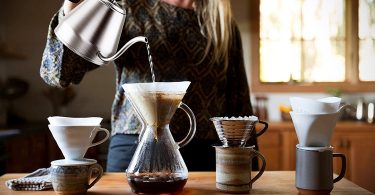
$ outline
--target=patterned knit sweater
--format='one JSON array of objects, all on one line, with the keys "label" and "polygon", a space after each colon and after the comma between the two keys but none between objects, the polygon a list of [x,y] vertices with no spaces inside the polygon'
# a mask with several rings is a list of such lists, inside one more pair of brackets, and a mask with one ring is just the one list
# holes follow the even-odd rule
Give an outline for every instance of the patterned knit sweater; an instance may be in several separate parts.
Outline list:
[{"label": "patterned knit sweater", "polygon": [[[123,4],[127,14],[119,47],[123,46],[128,40],[137,36],[146,36],[150,44],[155,73],[156,81],[181,81],[186,80],[192,81],[183,100],[194,112],[197,120],[197,131],[195,137],[199,139],[218,139],[213,125],[209,118],[217,116],[243,116],[252,114],[247,81],[244,67],[242,45],[239,30],[234,24],[234,40],[229,50],[229,63],[209,63],[210,54],[202,62],[198,63],[203,55],[207,41],[200,31],[197,16],[194,10],[180,8],[157,0],[126,0]],[[112,134],[122,133],[129,134],[139,133],[141,125],[124,93],[121,85],[125,83],[152,82],[145,43],[136,43],[115,61],[116,77],[116,92],[112,107]],[[49,29],[46,46],[43,56],[40,73],[45,82],[52,86],[65,87],[71,84],[78,84],[87,72],[96,68],[101,67],[90,63],[72,52],[59,41],[53,31],[62,17],[62,8],[52,19]],[[189,121],[184,113],[178,109],[171,122],[171,131],[177,137],[184,136],[189,126]]]}]

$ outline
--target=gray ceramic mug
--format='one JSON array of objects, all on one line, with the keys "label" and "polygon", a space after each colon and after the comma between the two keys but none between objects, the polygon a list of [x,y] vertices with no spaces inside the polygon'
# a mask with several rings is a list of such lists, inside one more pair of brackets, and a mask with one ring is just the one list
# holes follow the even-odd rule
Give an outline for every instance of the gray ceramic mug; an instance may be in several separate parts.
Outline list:
[{"label": "gray ceramic mug", "polygon": [[[234,147],[214,146],[216,153],[216,188],[220,191],[228,193],[248,193],[252,189],[252,185],[256,180],[260,178],[264,171],[266,166],[266,161],[263,155],[254,149],[254,146],[250,147]],[[260,158],[262,162],[262,166],[259,172],[251,179],[252,161],[254,157]]]},{"label": "gray ceramic mug", "polygon": [[[337,182],[343,178],[345,174],[346,168],[346,158],[344,154],[340,153],[333,153],[333,147],[302,147],[298,145],[296,147],[296,179],[295,181],[296,187],[301,194],[310,193],[328,194],[332,191],[333,187],[333,183]],[[339,174],[336,178],[333,178],[333,158],[338,157],[341,159],[341,170]]]},{"label": "gray ceramic mug", "polygon": [[[103,170],[101,166],[95,162],[97,161],[93,159],[73,160],[67,160],[63,159],[65,160],[60,160],[52,161],[51,166],[50,175],[54,191],[58,194],[64,195],[81,194],[86,194],[87,190],[91,188],[95,183],[99,181],[103,174]],[[89,184],[90,180],[93,173],[96,175],[95,179]]]}]

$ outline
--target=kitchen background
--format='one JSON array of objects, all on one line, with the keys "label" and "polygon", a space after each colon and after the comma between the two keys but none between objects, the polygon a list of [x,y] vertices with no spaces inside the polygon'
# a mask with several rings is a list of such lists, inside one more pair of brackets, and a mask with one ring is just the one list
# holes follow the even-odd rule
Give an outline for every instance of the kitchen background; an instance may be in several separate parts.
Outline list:
[{"label": "kitchen background", "polygon": [[[11,98],[12,112],[17,116],[28,121],[46,121],[46,118],[54,113],[52,105],[46,94],[50,89],[39,76],[39,69],[46,38],[48,24],[53,14],[60,8],[62,1],[56,0],[13,0],[13,1],[0,1],[0,48],[6,49],[19,55],[20,59],[7,59],[0,56],[0,61],[1,79],[10,78],[14,77],[26,81],[29,87],[26,93],[19,97]],[[114,70],[112,65],[107,65],[87,74],[80,85],[74,86],[75,97],[67,101],[60,113],[70,116],[99,116],[109,119],[111,105],[114,95]],[[250,66],[252,56],[251,43],[249,36],[251,29],[249,21],[251,16],[249,11],[250,1],[246,0],[236,0],[232,2],[234,13],[242,35],[246,67],[248,75],[249,82],[252,82]],[[265,105],[268,111],[268,121],[277,121],[281,120],[280,114],[278,109],[280,105],[289,105],[289,96],[296,96],[318,98],[330,95],[326,93],[262,93],[258,95],[265,95],[268,99]],[[344,101],[355,105],[359,98],[363,98],[367,102],[375,102],[375,89],[374,92],[366,93],[343,94]],[[253,104],[256,104],[255,92],[251,92]],[[1,110],[5,109],[4,101],[0,102]]]}]

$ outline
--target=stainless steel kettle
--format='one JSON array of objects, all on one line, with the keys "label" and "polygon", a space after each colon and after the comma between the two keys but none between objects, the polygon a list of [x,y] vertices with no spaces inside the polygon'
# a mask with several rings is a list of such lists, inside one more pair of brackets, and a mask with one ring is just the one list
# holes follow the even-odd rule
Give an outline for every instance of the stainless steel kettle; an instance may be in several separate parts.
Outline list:
[{"label": "stainless steel kettle", "polygon": [[60,41],[71,50],[80,56],[89,61],[98,65],[102,65],[114,60],[124,53],[130,46],[137,42],[143,42],[147,43],[147,38],[142,36],[136,37],[132,39],[128,42],[116,53],[127,13],[117,4],[115,0],[85,0],[74,9],[66,15],[56,28],[54,32]]}]

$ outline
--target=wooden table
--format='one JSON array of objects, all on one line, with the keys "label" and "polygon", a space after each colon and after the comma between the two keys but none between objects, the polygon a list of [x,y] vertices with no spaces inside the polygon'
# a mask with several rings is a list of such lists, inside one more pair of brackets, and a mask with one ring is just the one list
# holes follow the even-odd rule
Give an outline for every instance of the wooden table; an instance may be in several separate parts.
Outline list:
[{"label": "wooden table", "polygon": [[[263,194],[298,194],[294,182],[295,175],[294,171],[266,171],[260,179],[256,181],[251,192],[252,195]],[[93,187],[88,191],[88,195],[120,195],[133,194],[125,179],[125,173],[105,173],[101,180]],[[223,194],[225,193],[218,192],[215,187],[215,172],[190,172],[188,181],[184,189],[180,194],[187,195],[208,195]],[[0,194],[3,195],[50,195],[55,195],[54,190],[44,191],[13,191],[8,189],[4,184],[6,180],[20,177],[24,174],[4,174],[0,179]],[[333,195],[340,194],[345,195],[349,194],[358,195],[374,194],[366,190],[345,179],[343,179],[336,183],[331,194]]]}]

